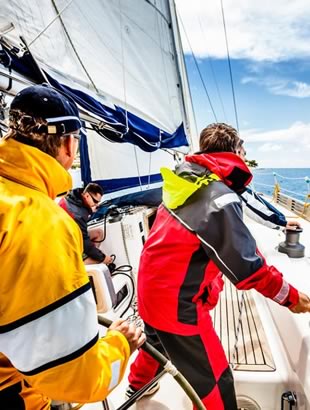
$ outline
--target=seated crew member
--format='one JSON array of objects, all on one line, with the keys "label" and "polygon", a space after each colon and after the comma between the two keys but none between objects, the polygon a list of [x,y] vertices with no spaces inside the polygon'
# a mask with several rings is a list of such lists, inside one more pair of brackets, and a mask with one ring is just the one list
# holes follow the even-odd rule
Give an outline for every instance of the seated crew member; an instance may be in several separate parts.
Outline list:
[{"label": "seated crew member", "polygon": [[74,101],[50,87],[42,86],[32,86],[21,91],[12,101],[9,113],[9,131],[0,142],[0,262],[1,279],[0,290],[0,410],[50,410],[50,399],[66,402],[79,402],[83,403],[101,401],[118,385],[124,374],[130,354],[146,340],[140,330],[122,320],[113,323],[104,338],[99,338],[96,305],[82,258],[82,235],[77,225],[54,201],[57,195],[70,189],[72,185],[71,176],[67,171],[71,166],[77,151],[81,124],[78,109]]},{"label": "seated crew member", "polygon": [[[245,214],[252,219],[261,224],[269,227],[273,229],[278,229],[281,227],[285,227],[289,229],[293,229],[301,227],[300,221],[295,220],[291,220],[287,221],[286,216],[277,209],[268,201],[252,189],[247,186],[245,190],[240,196],[244,205],[243,209]],[[243,145],[243,140],[240,140],[240,146],[236,153],[245,161],[246,157],[246,152]]]},{"label": "seated crew member", "polygon": [[95,183],[89,183],[84,189],[78,188],[72,190],[63,198],[59,201],[59,205],[74,219],[79,226],[81,230],[83,238],[83,259],[85,264],[94,264],[101,263],[110,264],[113,260],[111,256],[106,255],[99,249],[98,249],[93,241],[97,241],[101,238],[90,238],[87,228],[87,223],[92,213],[95,212],[102,199],[103,194],[103,190],[101,186]]}]

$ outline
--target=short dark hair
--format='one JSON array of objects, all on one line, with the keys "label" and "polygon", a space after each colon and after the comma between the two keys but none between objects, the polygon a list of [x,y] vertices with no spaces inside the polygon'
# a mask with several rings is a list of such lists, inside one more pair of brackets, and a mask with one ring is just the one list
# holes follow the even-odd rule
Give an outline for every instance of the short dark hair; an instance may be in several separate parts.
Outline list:
[{"label": "short dark hair", "polygon": [[103,193],[104,193],[102,188],[99,184],[95,183],[90,183],[84,188],[83,193],[91,193],[96,195],[97,194],[103,195]]},{"label": "short dark hair", "polygon": [[202,130],[200,134],[200,152],[204,153],[221,152],[232,152],[236,153],[238,149],[239,149],[243,142],[240,138],[236,129],[229,125],[224,123],[212,123]]}]

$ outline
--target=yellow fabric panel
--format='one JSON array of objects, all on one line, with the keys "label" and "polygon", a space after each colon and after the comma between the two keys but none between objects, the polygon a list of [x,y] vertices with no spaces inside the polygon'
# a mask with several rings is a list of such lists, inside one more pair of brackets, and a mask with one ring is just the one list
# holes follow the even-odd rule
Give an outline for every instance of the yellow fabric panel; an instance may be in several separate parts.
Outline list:
[{"label": "yellow fabric panel", "polygon": [[[9,178],[46,194],[53,200],[59,195],[70,190],[72,186],[72,179],[70,174],[52,157],[37,149],[18,142],[12,139],[0,140],[0,175],[9,177]],[[31,170],[28,168],[31,163]]]},{"label": "yellow fabric panel", "polygon": [[[1,277],[0,298],[0,311],[6,312],[0,316],[0,325],[7,324],[38,310],[59,299],[88,282],[88,278],[81,258],[82,250],[82,236],[79,228],[71,217],[53,201],[55,193],[67,191],[71,186],[71,178],[68,173],[55,159],[35,148],[24,145],[12,140],[0,141],[0,249],[1,271],[6,273]],[[31,164],[31,169],[26,169],[25,163]],[[40,292],[35,291],[40,287]]]},{"label": "yellow fabric panel", "polygon": [[[1,270],[6,274],[1,278],[0,299],[0,310],[6,313],[0,316],[0,325],[7,324],[38,310],[65,296],[88,282],[88,279],[81,256],[82,252],[82,239],[80,229],[71,217],[51,199],[42,193],[0,177],[0,199],[1,203],[0,230],[2,237],[0,250]],[[39,287],[41,292],[36,292]]]},{"label": "yellow fabric panel", "polygon": [[[121,361],[120,373],[118,379],[118,383],[123,378],[130,352],[128,343],[126,339],[120,332],[114,331],[108,331],[107,336],[101,339],[89,350],[80,357],[71,361],[40,373],[38,375],[25,377],[29,384],[39,389],[54,400],[58,400],[68,402],[77,402],[82,403],[100,401],[104,399],[110,391],[108,389],[111,379],[111,369],[110,364],[117,360]],[[58,380],[62,382],[57,383]]]},{"label": "yellow fabric panel", "polygon": [[[39,392],[31,387],[27,387],[24,382],[23,377],[12,365],[6,357],[0,353],[0,379],[1,383],[0,386],[0,390],[3,390],[17,383],[22,382],[22,390],[20,395],[23,399],[25,403],[26,410],[50,410],[50,399],[43,395]],[[1,402],[0,405],[1,408]]]},{"label": "yellow fabric panel", "polygon": [[6,388],[19,382],[23,379],[23,376],[14,368],[12,366],[11,362],[4,355],[0,353],[0,391]]},{"label": "yellow fabric panel", "polygon": [[20,395],[24,401],[25,406],[25,410],[50,410],[50,408],[51,400],[46,396],[42,394],[32,387],[30,386],[25,385],[24,380],[22,383],[22,390],[20,393]]},{"label": "yellow fabric panel", "polygon": [[[54,159],[37,149],[11,140],[0,141],[0,250],[1,272],[0,299],[0,325],[6,325],[37,311],[64,297],[89,282],[81,256],[82,252],[82,236],[79,228],[72,218],[54,202],[55,195],[71,189],[71,178],[67,171]],[[115,360],[120,360],[122,375],[129,357],[129,346],[125,337],[118,332],[109,332],[108,337],[97,342],[92,348],[79,358],[28,378],[31,386],[51,398],[58,398],[58,393],[63,401],[95,401],[103,399],[107,393],[107,387],[110,383],[111,363]],[[10,369],[5,357],[0,356],[0,386],[8,386],[21,379],[15,369]],[[29,404],[26,410],[40,410],[46,407],[33,407],[38,397],[29,391],[25,395]]]},{"label": "yellow fabric panel", "polygon": [[184,204],[188,198],[196,192],[203,185],[207,185],[211,182],[221,179],[217,175],[213,174],[213,173],[207,176],[199,177],[196,178],[195,182],[189,181],[177,175],[171,170],[167,168],[161,168],[160,171],[162,175],[163,179],[163,201],[166,207],[170,209],[175,209],[180,206]]}]

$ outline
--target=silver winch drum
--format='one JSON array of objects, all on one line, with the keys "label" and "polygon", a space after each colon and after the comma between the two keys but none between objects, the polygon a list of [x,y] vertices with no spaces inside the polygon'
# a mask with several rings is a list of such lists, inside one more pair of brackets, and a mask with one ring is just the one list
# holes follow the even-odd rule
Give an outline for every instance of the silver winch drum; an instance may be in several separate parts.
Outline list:
[{"label": "silver winch drum", "polygon": [[278,247],[278,251],[286,254],[291,258],[301,258],[305,256],[305,246],[300,243],[299,242],[300,233],[304,230],[302,228],[290,229],[286,228],[285,231],[286,236],[285,241],[280,243]]}]

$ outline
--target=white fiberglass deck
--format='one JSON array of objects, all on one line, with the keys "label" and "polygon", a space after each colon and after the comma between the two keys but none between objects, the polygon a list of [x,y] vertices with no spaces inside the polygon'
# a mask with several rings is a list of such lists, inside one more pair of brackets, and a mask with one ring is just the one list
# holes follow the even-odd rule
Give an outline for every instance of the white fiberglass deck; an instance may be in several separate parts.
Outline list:
[{"label": "white fiberglass deck", "polygon": [[[238,338],[234,375],[237,394],[251,398],[258,404],[261,410],[279,410],[281,405],[281,394],[287,390],[296,390],[298,397],[298,410],[310,410],[310,338],[309,315],[294,315],[287,309],[279,306],[275,303],[264,298],[254,291],[245,292],[245,303],[242,315],[242,324]],[[306,257],[299,259],[291,259],[277,251],[277,245],[285,238],[283,232],[262,226],[251,220],[246,218],[246,222],[257,242],[259,248],[266,258],[269,264],[273,264],[282,272],[288,281],[304,292],[310,294],[310,223],[301,219],[303,230],[300,240],[306,247]],[[221,339],[228,357],[232,363],[235,340],[235,334],[238,320],[241,294],[227,281],[217,308],[212,313],[215,327]],[[189,410],[193,406],[178,385],[170,375],[165,375],[161,380],[161,388],[154,396],[142,399],[133,406],[137,410]],[[127,386],[128,367],[125,377],[121,383],[110,395],[110,401],[116,410],[123,403],[125,390]],[[84,405],[85,410],[98,410],[103,408],[101,404]],[[290,212],[280,208],[289,219],[292,215]]]}]

